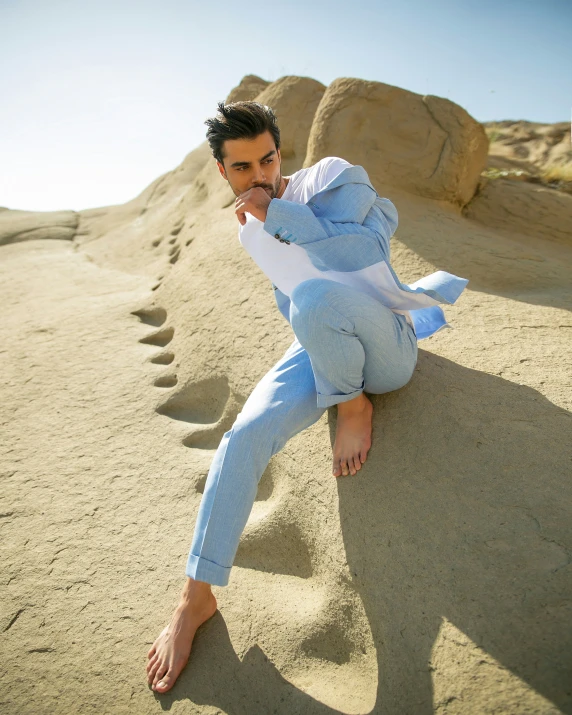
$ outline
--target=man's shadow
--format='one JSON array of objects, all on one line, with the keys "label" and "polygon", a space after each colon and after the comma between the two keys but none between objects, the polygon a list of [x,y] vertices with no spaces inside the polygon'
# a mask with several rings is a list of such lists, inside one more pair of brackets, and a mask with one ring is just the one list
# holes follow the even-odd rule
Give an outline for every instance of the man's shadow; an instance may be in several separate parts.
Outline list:
[{"label": "man's shadow", "polygon": [[[416,372],[408,385],[392,393],[371,396],[374,406],[374,443],[363,469],[355,476],[338,478],[340,517],[350,572],[368,617],[378,657],[378,694],[372,713],[426,715],[433,712],[432,651],[444,617],[496,661],[566,713],[572,713],[571,681],[572,649],[570,610],[572,603],[571,533],[572,529],[572,484],[569,451],[572,422],[570,413],[552,404],[537,391],[460,365],[420,349]],[[170,693],[155,696],[165,710],[179,698],[218,707],[230,715],[323,715],[340,712],[324,705],[286,681],[258,645],[251,648],[241,661],[235,653],[222,615],[218,613],[196,632],[191,661]],[[335,434],[335,411],[328,412],[332,444]]]},{"label": "man's shadow", "polygon": [[[371,397],[374,404],[374,442],[365,467],[357,476],[338,479],[340,514],[347,559],[367,614],[379,657],[377,713],[433,713],[431,652],[444,617],[495,660],[565,712],[572,712],[572,474],[570,458],[572,415],[531,388],[461,366],[442,357],[420,350],[417,368],[409,384],[396,392]],[[336,421],[330,420],[332,444]]]}]

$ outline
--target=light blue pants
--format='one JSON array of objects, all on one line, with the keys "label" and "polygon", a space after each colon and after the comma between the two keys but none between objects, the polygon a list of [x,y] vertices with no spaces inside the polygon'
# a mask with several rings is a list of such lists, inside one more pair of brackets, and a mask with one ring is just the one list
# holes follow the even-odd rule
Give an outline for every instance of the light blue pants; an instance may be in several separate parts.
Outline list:
[{"label": "light blue pants", "polygon": [[240,538],[252,509],[260,479],[272,456],[281,450],[289,439],[318,420],[327,407],[355,398],[363,391],[376,394],[388,392],[404,386],[411,379],[417,360],[417,337],[403,315],[394,313],[372,297],[349,286],[323,279],[311,279],[297,285],[290,298],[290,322],[296,338],[276,365],[262,378],[248,398],[230,430],[225,433],[214,456],[205,485],[186,568],[186,576],[220,586],[227,586]]}]

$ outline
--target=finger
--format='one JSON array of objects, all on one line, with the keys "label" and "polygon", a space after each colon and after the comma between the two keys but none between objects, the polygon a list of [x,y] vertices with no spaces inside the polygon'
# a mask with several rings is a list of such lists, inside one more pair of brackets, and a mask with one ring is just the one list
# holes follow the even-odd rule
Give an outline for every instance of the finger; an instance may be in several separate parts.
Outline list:
[{"label": "finger", "polygon": [[238,213],[242,213],[243,214],[246,212],[253,214],[252,208],[250,204],[246,203],[242,203],[235,211]]},{"label": "finger", "polygon": [[241,224],[241,225],[245,225],[246,221],[246,217],[245,213],[237,213],[237,215],[238,219]]}]

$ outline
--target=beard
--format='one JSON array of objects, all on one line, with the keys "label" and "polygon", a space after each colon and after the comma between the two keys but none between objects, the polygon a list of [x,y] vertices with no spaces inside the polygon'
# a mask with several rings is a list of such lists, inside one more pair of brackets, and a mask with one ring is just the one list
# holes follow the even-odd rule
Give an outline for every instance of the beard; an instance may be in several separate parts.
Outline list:
[{"label": "beard", "polygon": [[258,186],[264,189],[269,194],[271,199],[275,198],[280,190],[281,182],[281,174],[279,174],[274,185],[268,184],[259,184],[254,187]]},{"label": "beard", "polygon": [[[274,184],[274,185],[268,183],[260,184],[256,184],[249,187],[249,189],[259,187],[264,189],[269,195],[271,199],[276,198],[276,197],[280,190],[282,178],[280,171],[279,174]],[[235,189],[227,178],[227,180],[233,192],[237,197],[244,193],[247,189],[240,191]]]}]

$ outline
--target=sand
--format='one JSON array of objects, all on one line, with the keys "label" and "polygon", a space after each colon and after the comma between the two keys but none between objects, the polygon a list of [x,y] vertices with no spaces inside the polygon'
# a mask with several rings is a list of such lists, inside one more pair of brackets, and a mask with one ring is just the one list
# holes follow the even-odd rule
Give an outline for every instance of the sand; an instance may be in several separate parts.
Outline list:
[{"label": "sand", "polygon": [[[485,128],[447,99],[423,96],[384,84],[342,79],[326,87],[308,78],[285,78],[270,84],[250,75],[231,97],[246,100],[260,92],[277,106],[292,171],[331,153],[363,165],[399,210],[399,226],[392,242],[392,264],[404,283],[441,268],[470,279],[466,291],[445,313],[452,326],[419,343],[419,362],[410,384],[390,394],[374,396],[373,446],[365,466],[356,476],[334,479],[330,470],[336,408],[287,444],[266,469],[227,587],[213,587],[220,609],[197,633],[188,665],[169,694],[154,693],[146,683],[146,654],[177,603],[206,474],[216,446],[256,383],[291,344],[293,332],[276,308],[270,283],[239,245],[232,196],[204,144],[127,204],[77,212],[0,211],[0,287],[5,310],[2,331],[2,483],[0,517],[2,551],[0,707],[3,713],[113,713],[290,714],[572,713],[572,665],[570,405],[572,195],[543,185],[481,176],[491,159]],[[419,143],[406,143],[398,111]]]}]

